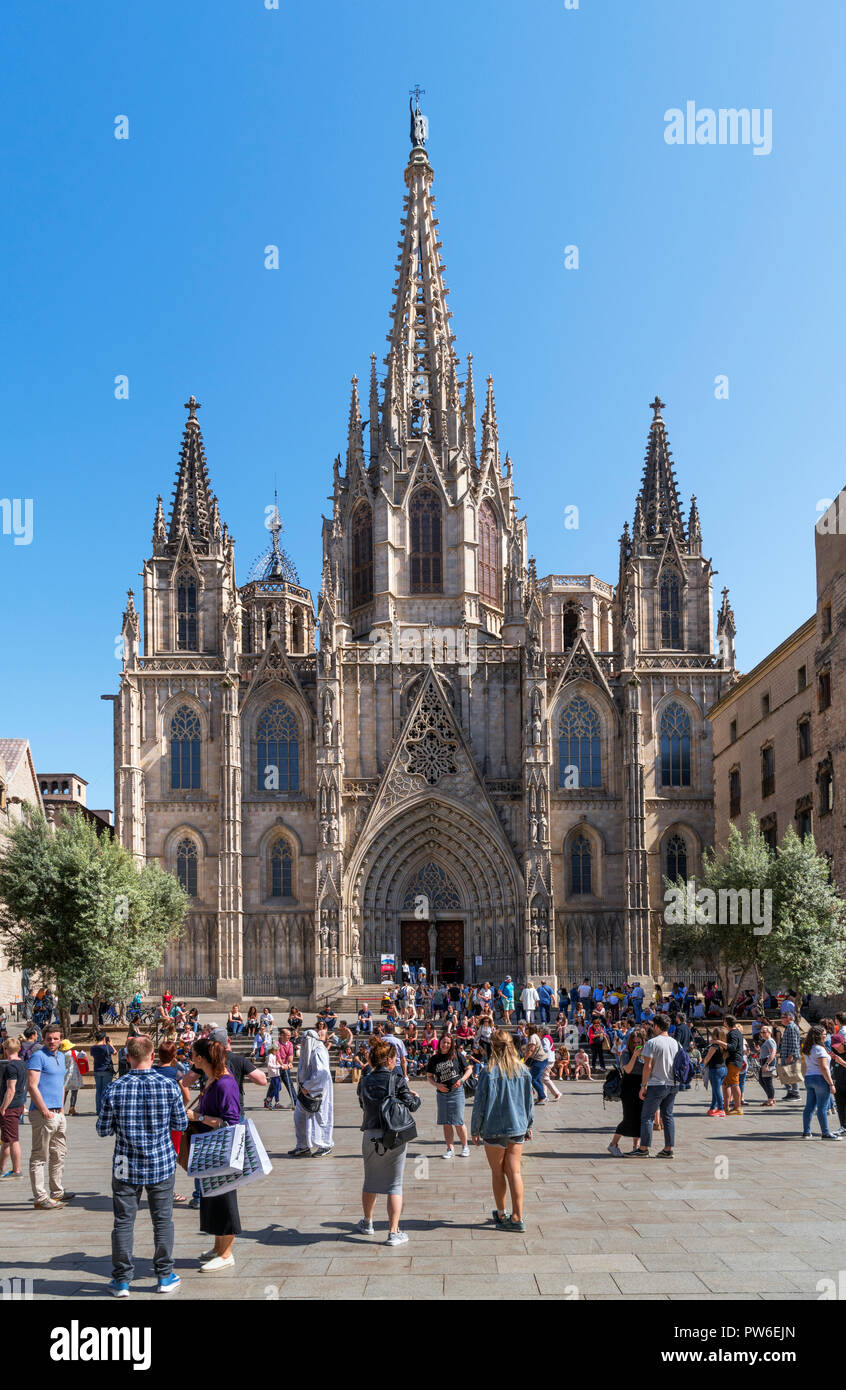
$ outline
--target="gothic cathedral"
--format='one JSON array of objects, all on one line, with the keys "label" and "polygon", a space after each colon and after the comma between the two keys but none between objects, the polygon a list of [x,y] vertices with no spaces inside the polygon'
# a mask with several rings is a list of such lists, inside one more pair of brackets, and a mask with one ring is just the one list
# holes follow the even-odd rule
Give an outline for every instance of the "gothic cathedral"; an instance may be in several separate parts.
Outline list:
[{"label": "gothic cathedral", "polygon": [[190,399],[170,516],[157,501],[151,556],[143,567],[143,642],[131,591],[123,620],[123,673],[115,707],[116,824],[119,837],[141,863],[155,857],[182,880],[192,903],[183,936],[169,950],[161,975],[180,996],[285,998],[308,1004],[377,981],[385,954],[434,964],[443,977],[500,980],[659,977],[664,876],[693,875],[714,834],[709,709],[734,672],[734,622],[726,590],[714,633],[711,563],[704,557],[695,497],[683,521],[660,399],[655,399],[632,529],[623,528],[616,586],[590,575],[538,575],[516,507],[512,460],[501,455],[492,381],[488,377],[479,431],[472,357],[461,363],[451,331],[424,118],[414,110],[388,356],[382,381],[371,356],[367,424],[353,377],[345,462],[335,462],[332,516],[324,521],[318,648],[313,602],[280,544],[277,513],[268,552],[238,586],[233,543],[211,488],[195,398]]}]

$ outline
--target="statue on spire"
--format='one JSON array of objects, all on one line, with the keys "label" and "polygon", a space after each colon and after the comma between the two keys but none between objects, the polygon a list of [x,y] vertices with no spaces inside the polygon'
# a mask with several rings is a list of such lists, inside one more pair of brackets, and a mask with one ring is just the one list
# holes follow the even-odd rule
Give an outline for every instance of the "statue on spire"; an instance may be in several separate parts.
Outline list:
[{"label": "statue on spire", "polygon": [[[411,90],[409,103],[410,113],[410,139],[413,148],[423,148],[428,137],[428,119],[421,113],[419,98],[426,91],[417,85]],[[412,96],[415,100],[412,105]]]}]

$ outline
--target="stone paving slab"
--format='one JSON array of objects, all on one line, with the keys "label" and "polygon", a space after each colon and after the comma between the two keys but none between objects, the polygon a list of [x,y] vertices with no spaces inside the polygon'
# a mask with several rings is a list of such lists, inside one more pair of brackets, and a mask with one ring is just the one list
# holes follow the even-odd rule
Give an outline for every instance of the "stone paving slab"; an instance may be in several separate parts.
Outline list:
[{"label": "stone paving slab", "polygon": [[[839,1183],[842,1160],[830,1146],[802,1144],[797,1106],[765,1112],[747,1105],[748,1121],[727,1125],[705,1118],[706,1098],[693,1091],[678,1099],[677,1157],[673,1163],[613,1159],[604,1152],[619,1110],[603,1109],[598,1085],[568,1090],[562,1103],[538,1111],[534,1142],[525,1147],[526,1233],[497,1232],[490,1223],[490,1174],[482,1151],[474,1148],[469,1159],[444,1160],[431,1097],[424,1089],[416,1140],[407,1161],[403,1225],[409,1245],[387,1248],[384,1201],[377,1202],[375,1238],[361,1237],[355,1228],[361,1213],[360,1113],[353,1089],[336,1088],[336,1150],[329,1159],[290,1161],[294,1125],[289,1112],[264,1112],[259,1089],[248,1088],[248,1111],[259,1127],[274,1165],[271,1177],[242,1189],[239,1200],[244,1231],[236,1243],[236,1268],[213,1276],[199,1273],[195,1256],[209,1242],[198,1231],[198,1213],[176,1208],[176,1267],[183,1279],[180,1299],[395,1299],[494,1298],[544,1299],[695,1300],[817,1299],[820,1278],[837,1278],[846,1237],[846,1195]],[[91,1088],[85,1089],[82,1115],[68,1121],[69,1151],[65,1182],[79,1197],[63,1211],[35,1213],[27,1182],[0,1182],[3,1272],[34,1279],[34,1298],[106,1298],[109,1259],[111,1141],[99,1141],[94,1133]],[[151,1227],[144,1207],[136,1224],[137,1299],[153,1298]],[[179,1172],[176,1190],[190,1191],[187,1177]],[[26,1164],[30,1130],[22,1129]]]}]

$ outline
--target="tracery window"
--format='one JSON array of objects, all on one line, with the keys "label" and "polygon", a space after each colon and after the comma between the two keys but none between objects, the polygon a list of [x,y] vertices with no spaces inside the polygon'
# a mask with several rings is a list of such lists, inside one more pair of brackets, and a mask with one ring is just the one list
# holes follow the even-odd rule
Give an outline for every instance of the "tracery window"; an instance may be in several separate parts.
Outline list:
[{"label": "tracery window", "polygon": [[177,577],[176,597],[177,650],[198,651],[198,642],[197,588],[195,576],[189,572],[183,572]]},{"label": "tracery window", "polygon": [[360,501],[356,507],[353,515],[351,540],[352,544],[352,564],[351,568],[352,590],[352,607],[356,608],[370,602],[373,597],[373,543],[372,510],[367,501]]},{"label": "tracery window", "polygon": [[257,787],[259,791],[295,791],[299,789],[299,733],[297,720],[291,709],[283,701],[275,701],[265,709],[259,719],[256,734],[256,767]]},{"label": "tracery window", "polygon": [[660,599],[661,648],[681,648],[680,587],[679,576],[673,570],[664,570],[661,575],[659,595]]},{"label": "tracery window", "polygon": [[691,764],[690,760],[691,740],[691,720],[686,710],[678,702],[672,702],[664,708],[660,722],[661,768],[661,784],[666,787],[691,786]]},{"label": "tracery window", "polygon": [[582,696],[575,696],[562,710],[559,722],[559,788],[597,788],[602,787],[601,729],[599,716],[594,708]]},{"label": "tracery window", "polygon": [[186,836],[177,843],[175,856],[176,864],[176,876],[189,897],[196,898],[198,891],[198,852],[196,842],[191,838]]},{"label": "tracery window", "polygon": [[571,880],[570,887],[572,895],[581,895],[592,894],[592,853],[590,841],[584,835],[579,835],[572,843],[570,851]]},{"label": "tracery window", "polygon": [[179,706],[173,715],[170,728],[171,790],[199,789],[201,785],[201,726],[199,717],[196,711],[188,706]]},{"label": "tracery window", "polygon": [[499,531],[492,507],[485,500],[479,509],[478,528],[478,577],[480,598],[498,607],[501,602],[499,568]]},{"label": "tracery window", "polygon": [[441,504],[438,496],[431,488],[423,487],[414,492],[409,505],[410,533],[410,588],[412,593],[442,593],[442,521]]},{"label": "tracery window", "polygon": [[293,853],[289,842],[285,838],[279,837],[272,844],[269,856],[269,886],[270,896],[276,898],[293,897],[292,884]]},{"label": "tracery window", "polygon": [[666,876],[673,884],[679,879],[685,882],[687,881],[687,846],[683,836],[677,833],[669,837],[666,848]]}]

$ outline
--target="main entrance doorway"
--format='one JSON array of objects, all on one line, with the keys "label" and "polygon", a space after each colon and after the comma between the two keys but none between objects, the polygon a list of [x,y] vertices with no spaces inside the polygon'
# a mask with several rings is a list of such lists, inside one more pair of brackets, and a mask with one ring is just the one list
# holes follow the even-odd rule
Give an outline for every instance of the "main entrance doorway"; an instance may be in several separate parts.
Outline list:
[{"label": "main entrance doorway", "polygon": [[[440,980],[447,981],[462,981],[464,972],[464,925],[462,921],[436,922],[435,966]],[[425,966],[426,970],[430,969],[429,923],[417,920],[401,922],[401,958],[412,966]]]}]

